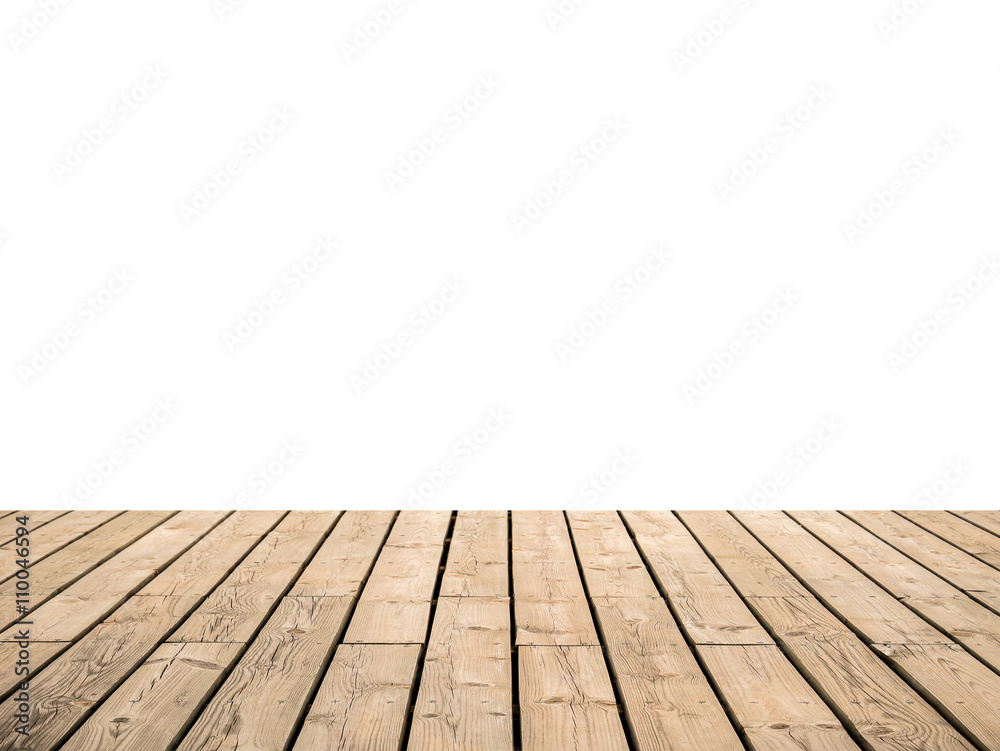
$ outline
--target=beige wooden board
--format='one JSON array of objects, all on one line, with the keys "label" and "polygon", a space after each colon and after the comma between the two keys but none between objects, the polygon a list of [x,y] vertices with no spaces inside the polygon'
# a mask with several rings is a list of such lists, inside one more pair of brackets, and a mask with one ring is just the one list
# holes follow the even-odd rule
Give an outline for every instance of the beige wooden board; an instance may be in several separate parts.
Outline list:
[{"label": "beige wooden board", "polygon": [[72,512],[65,509],[58,510],[48,510],[13,512],[8,512],[0,516],[0,520],[7,519],[0,528],[0,546],[5,546],[9,544],[16,538],[17,530],[24,526],[18,520],[28,515],[28,524],[27,528],[33,545],[36,541],[36,535],[40,534],[43,528],[53,521],[74,514],[82,514],[81,523],[88,514],[109,514],[114,515],[122,512],[108,512],[80,511]]},{"label": "beige wooden board", "polygon": [[914,611],[995,668],[1000,670],[1000,616],[970,598],[965,594],[928,570],[914,563],[898,551],[841,514],[831,511],[808,512],[790,511],[789,513],[808,529],[826,542]]},{"label": "beige wooden board", "polygon": [[358,604],[344,638],[344,643],[399,644],[423,644],[427,638],[432,604],[430,600],[410,601],[361,600]]},{"label": "beige wooden board", "polygon": [[408,751],[511,751],[513,747],[511,649],[509,601],[505,599],[460,597],[439,599],[425,657],[419,690],[414,707]]},{"label": "beige wooden board", "polygon": [[593,622],[564,515],[558,511],[513,511],[512,516],[512,569],[514,590],[517,645],[596,645],[600,643]]},{"label": "beige wooden board", "polygon": [[348,597],[326,597],[308,598],[284,597],[277,609],[220,688],[213,696],[177,748],[181,751],[241,751],[283,749],[290,743],[295,727],[324,671],[327,659],[331,656],[346,619],[352,600]]},{"label": "beige wooden board", "polygon": [[626,511],[622,515],[636,538],[636,544],[648,561],[653,575],[671,602],[681,625],[695,644],[775,644],[772,639],[688,531],[670,511]]},{"label": "beige wooden board", "polygon": [[303,568],[304,563],[320,545],[325,534],[337,519],[337,512],[302,512],[292,511],[284,518],[273,531],[263,538],[169,640],[173,642],[248,642],[265,621]]},{"label": "beige wooden board", "polygon": [[338,521],[332,532],[297,580],[289,595],[294,596],[357,596],[387,535],[395,515],[393,511],[347,511]]},{"label": "beige wooden board", "polygon": [[877,648],[909,681],[931,697],[938,709],[957,727],[986,748],[1000,750],[1000,712],[984,711],[984,707],[1000,707],[1000,676],[958,646],[902,645],[884,645]]},{"label": "beige wooden board", "polygon": [[[75,511],[68,513],[62,513],[44,525],[36,528],[34,516],[30,523],[29,568],[59,549],[79,538],[122,513],[121,511]],[[15,544],[15,540],[11,539],[0,547],[0,581],[5,580],[16,573],[15,566],[20,548]]]},{"label": "beige wooden board", "polygon": [[508,516],[506,511],[463,511],[458,512],[449,549],[448,558],[441,586],[440,596],[508,597]]},{"label": "beige wooden board", "polygon": [[617,512],[613,511],[599,511],[583,512],[576,511],[566,513],[589,597],[659,597],[659,593]]},{"label": "beige wooden board", "polygon": [[1000,568],[1000,537],[950,513],[943,511],[911,510],[901,510],[898,514],[995,568]]},{"label": "beige wooden board", "polygon": [[776,645],[703,645],[696,647],[701,659],[727,705],[739,724],[752,751],[801,751],[806,748],[827,751],[858,751],[859,747],[851,738],[833,712],[816,693]]},{"label": "beige wooden board", "polygon": [[755,598],[752,605],[763,622],[770,626],[784,651],[830,707],[837,712],[873,751],[913,751],[971,749],[971,745],[930,705],[867,646],[844,626],[814,598]]},{"label": "beige wooden board", "polygon": [[627,751],[628,745],[603,655],[600,647],[527,646],[518,648],[521,735],[523,751]]},{"label": "beige wooden board", "polygon": [[1,750],[49,751],[58,747],[66,738],[120,682],[128,676],[157,646],[167,631],[172,628],[197,604],[198,597],[135,597],[52,662],[31,682],[31,691],[35,698],[30,705],[30,736],[16,733],[14,716],[17,712],[16,694],[0,705],[0,746]]},{"label": "beige wooden board", "polygon": [[[165,511],[128,511],[35,564],[31,574],[33,604],[38,605],[46,598],[61,591],[78,579],[141,538],[176,513]],[[15,596],[14,581],[8,581],[0,585],[0,596]]]},{"label": "beige wooden board", "polygon": [[744,598],[809,596],[809,592],[751,535],[726,511],[679,511],[678,514],[711,556],[713,560],[729,577],[732,583]]},{"label": "beige wooden board", "polygon": [[1000,535],[1000,511],[992,510],[975,510],[973,511],[952,511],[951,513],[996,535]]},{"label": "beige wooden board", "polygon": [[[0,665],[5,666],[0,673],[0,695],[4,695],[8,692],[15,689],[25,679],[32,679],[48,664],[56,657],[71,646],[72,642],[31,642],[30,647],[30,653],[28,664],[20,667],[17,663],[22,659],[20,654],[23,647],[17,642],[0,642]],[[30,672],[26,675],[18,674],[17,669],[26,668]]]},{"label": "beige wooden board", "polygon": [[253,546],[284,516],[284,512],[270,511],[249,512],[238,511],[227,518],[138,593],[145,595],[208,595]]},{"label": "beige wooden board", "polygon": [[735,512],[736,517],[759,539],[786,568],[807,584],[824,605],[846,622],[869,642],[900,644],[951,644],[951,640],[815,537],[792,518],[780,511]]},{"label": "beige wooden board", "polygon": [[976,599],[995,609],[999,606],[996,601],[1000,594],[1000,571],[986,564],[893,512],[883,511],[843,511],[844,514],[909,557]]},{"label": "beige wooden board", "polygon": [[61,751],[167,751],[200,709],[203,702],[221,682],[226,670],[234,663],[241,653],[242,645],[232,644],[161,644],[61,747]]},{"label": "beige wooden board", "polygon": [[743,747],[727,716],[675,623],[664,601],[658,598],[602,598],[594,600],[595,611],[606,647],[609,664],[618,684],[636,751],[659,751],[703,748],[718,751],[741,751]]},{"label": "beige wooden board", "polygon": [[[39,641],[72,641],[115,610],[120,604],[206,534],[224,516],[225,512],[201,512],[185,511],[174,516],[43,604],[31,613],[31,619],[36,622],[32,629],[32,639]],[[0,633],[0,641],[9,641],[18,627],[14,626]]]},{"label": "beige wooden board", "polygon": [[340,645],[310,708],[292,751],[400,751],[409,718],[408,709],[421,650],[420,645]]}]

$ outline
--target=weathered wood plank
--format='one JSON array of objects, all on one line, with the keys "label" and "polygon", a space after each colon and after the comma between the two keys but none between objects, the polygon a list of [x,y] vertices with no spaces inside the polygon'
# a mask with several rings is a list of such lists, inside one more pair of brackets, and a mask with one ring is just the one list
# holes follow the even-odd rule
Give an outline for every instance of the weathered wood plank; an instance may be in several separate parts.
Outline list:
[{"label": "weathered wood plank", "polygon": [[697,650],[721,695],[740,725],[752,751],[801,751],[808,749],[827,751],[859,751],[859,747],[851,738],[835,715],[775,645],[699,645]]},{"label": "weathered wood plank", "polygon": [[203,702],[219,685],[226,670],[235,662],[242,650],[242,644],[161,644],[147,659],[87,720],[62,747],[60,751],[167,751],[200,709]]},{"label": "weathered wood plank", "polygon": [[967,553],[996,568],[1000,568],[1000,537],[988,532],[965,520],[944,511],[910,510],[899,510],[898,514],[943,539]]},{"label": "weathered wood plank", "polygon": [[561,749],[577,751],[628,751],[628,745],[605,662],[599,647],[526,646],[518,648],[521,730],[523,751],[557,751]]},{"label": "weathered wood plank", "polygon": [[621,513],[635,537],[637,546],[649,562],[652,573],[675,609],[680,623],[694,644],[774,644],[774,640],[760,624],[688,531],[670,511],[627,511]]},{"label": "weathered wood plank", "polygon": [[292,751],[400,751],[408,719],[409,699],[414,686],[421,647],[414,644],[398,645],[340,645],[322,682],[293,747]]},{"label": "weathered wood plank", "polygon": [[465,596],[474,597],[508,597],[508,528],[507,511],[459,511],[456,518],[440,592],[441,597]]},{"label": "weathered wood plank", "polygon": [[219,690],[212,697],[178,747],[178,751],[226,751],[277,750],[285,748],[320,678],[345,624],[352,600],[348,597],[285,597]]},{"label": "weathered wood plank", "polygon": [[[30,567],[35,567],[42,559],[124,512],[118,511],[76,511],[68,513],[64,512],[57,513],[53,519],[43,524],[37,524],[36,518],[33,514],[29,523],[30,537]],[[8,538],[0,547],[0,581],[4,581],[14,575],[18,547],[14,542],[14,538]]]},{"label": "weathered wood plank", "polygon": [[337,512],[290,512],[275,529],[254,546],[252,550],[168,641],[175,642],[247,642],[274,610],[279,600],[302,570],[305,562],[319,546],[337,518]]},{"label": "weathered wood plank", "polygon": [[439,599],[425,658],[419,691],[414,707],[408,751],[510,751],[513,747],[510,609],[507,599],[457,597]]},{"label": "weathered wood plank", "polygon": [[385,540],[395,515],[393,511],[349,511],[344,514],[305,570],[301,574],[290,592],[289,596],[357,596],[361,586],[372,569],[373,563]]},{"label": "weathered wood plank", "polygon": [[617,512],[613,511],[567,512],[572,537],[583,574],[586,589],[590,597],[659,597],[659,593]]},{"label": "weathered wood plank", "polygon": [[951,511],[951,513],[995,535],[1000,536],[1000,511],[990,510],[972,510],[970,511]]},{"label": "weathered wood plank", "polygon": [[512,567],[515,601],[516,645],[599,645],[599,641],[587,601],[564,515],[557,511],[513,511],[512,516]]},{"label": "weathered wood plank", "polygon": [[598,598],[593,601],[611,669],[617,681],[636,751],[660,751],[702,748],[717,751],[742,751],[743,746],[710,685],[684,640],[664,601],[659,598]]}]

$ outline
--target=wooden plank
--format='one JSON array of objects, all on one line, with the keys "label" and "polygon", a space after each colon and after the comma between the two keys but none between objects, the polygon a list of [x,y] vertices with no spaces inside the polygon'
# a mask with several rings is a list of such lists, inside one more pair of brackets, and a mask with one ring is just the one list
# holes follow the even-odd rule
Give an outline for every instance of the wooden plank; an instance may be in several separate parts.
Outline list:
[{"label": "wooden plank", "polygon": [[58,747],[91,713],[96,704],[100,702],[156,648],[163,635],[177,624],[199,602],[197,597],[135,597],[80,640],[36,676],[30,686],[35,700],[30,703],[29,721],[30,735],[26,736],[15,732],[15,716],[18,712],[16,694],[0,705],[0,750],[49,751]]},{"label": "wooden plank", "polygon": [[[35,516],[30,517],[30,567],[34,566],[44,558],[110,520],[124,513],[120,511],[78,511],[70,513],[60,513],[54,519],[43,525],[35,526]],[[0,545],[0,581],[4,581],[14,575],[18,548],[12,538]]]},{"label": "wooden plank", "polygon": [[726,511],[677,511],[678,515],[696,537],[706,548],[717,566],[726,572],[731,582],[744,598],[759,597],[806,597],[811,596],[807,589],[793,576],[752,536]]},{"label": "wooden plank", "polygon": [[643,511],[621,512],[634,536],[638,547],[649,562],[651,572],[675,609],[679,622],[694,644],[775,644],[771,638],[688,531],[671,512]]},{"label": "wooden plank", "polygon": [[835,715],[775,645],[700,645],[697,650],[720,693],[738,723],[752,751],[800,751],[807,749],[830,751],[859,751],[859,747],[851,738]]},{"label": "wooden plank", "polygon": [[380,511],[349,511],[345,512],[306,569],[298,578],[289,595],[309,597],[318,596],[357,596],[363,583],[369,574],[395,517],[395,512],[384,510]]},{"label": "wooden plank", "polygon": [[508,528],[507,511],[459,511],[456,518],[440,592],[441,597],[465,596],[474,597],[508,597]]},{"label": "wooden plank", "polygon": [[617,681],[629,727],[637,751],[660,751],[703,748],[715,751],[742,751],[743,746],[710,685],[684,640],[664,601],[659,598],[600,598],[593,601],[611,669]]},{"label": "wooden plank", "polygon": [[341,645],[321,683],[292,751],[400,751],[408,717],[409,700],[416,678],[416,671],[421,649],[420,645]]},{"label": "wooden plank", "polygon": [[995,535],[1000,535],[1000,511],[992,510],[971,510],[969,511],[951,511],[951,513]]},{"label": "wooden plank", "polygon": [[293,511],[281,520],[277,527],[253,547],[251,551],[168,641],[175,642],[215,643],[226,642],[248,642],[277,606],[279,600],[302,570],[305,562],[318,547],[338,517],[338,512],[305,512]]},{"label": "wooden plank", "polygon": [[[41,532],[43,528],[53,521],[63,518],[71,514],[116,514],[122,512],[110,512],[78,511],[74,512],[64,509],[58,510],[43,510],[19,512],[10,512],[0,517],[0,519],[10,516],[5,525],[3,532],[0,532],[0,546],[9,545],[16,537],[16,530],[23,525],[15,520],[25,515],[29,517],[28,529],[31,534],[33,547],[36,541],[34,536]],[[81,523],[85,523],[85,516],[81,518]]]},{"label": "wooden plank", "polygon": [[424,663],[419,691],[414,707],[408,751],[511,751],[513,746],[510,611],[507,599],[457,597],[439,599]]},{"label": "wooden plank", "polygon": [[984,530],[971,523],[944,511],[910,510],[902,510],[897,513],[935,535],[944,539],[958,548],[995,568],[1000,568],[1000,537]]},{"label": "wooden plank", "polygon": [[[32,611],[32,639],[36,641],[71,641],[99,622],[211,530],[227,513],[220,511],[203,512],[183,511],[165,522],[51,599]],[[17,628],[13,626],[0,634],[0,641],[12,641]]]},{"label": "wooden plank", "polygon": [[909,557],[992,609],[1000,610],[1000,574],[997,570],[939,538],[893,512],[883,511],[843,511],[844,514]]},{"label": "wooden plank", "polygon": [[286,748],[342,632],[352,601],[351,597],[285,597],[219,690],[213,696],[178,746],[178,751],[223,751],[278,750]]},{"label": "wooden plank", "polygon": [[783,650],[823,699],[873,751],[948,751],[974,748],[947,721],[867,646],[813,598],[794,597],[790,598],[756,598],[748,600],[759,618],[771,628]]},{"label": "wooden plank", "polygon": [[30,646],[30,664],[27,666],[30,672],[27,676],[21,676],[16,673],[14,666],[21,659],[20,652],[22,648],[17,642],[0,642],[0,665],[10,666],[0,671],[0,695],[5,695],[16,688],[24,679],[33,680],[38,673],[55,658],[71,646],[73,642],[33,642]]},{"label": "wooden plank", "polygon": [[780,511],[733,512],[743,525],[766,546],[778,561],[804,582],[825,606],[845,621],[869,643],[910,644],[952,644],[951,640],[915,613],[801,526],[792,518]]},{"label": "wooden plank", "polygon": [[828,511],[811,512],[789,511],[790,515],[814,534],[832,546],[843,556],[916,612],[996,669],[1000,671],[1000,617],[936,575],[920,566],[886,543],[838,512]]},{"label": "wooden plank", "polygon": [[225,672],[237,660],[243,646],[235,644],[187,644],[162,644],[153,653],[87,720],[62,747],[60,751],[168,751],[205,700],[219,685]]},{"label": "wooden plank", "polygon": [[590,597],[648,597],[659,598],[659,593],[617,512],[613,511],[593,511],[589,512],[568,512],[567,516],[587,591]]},{"label": "wooden plank", "polygon": [[599,647],[527,646],[518,648],[521,730],[523,751],[555,751],[561,749],[577,751],[628,751],[628,745],[605,662]]},{"label": "wooden plank", "polygon": [[[32,606],[36,608],[140,539],[154,528],[170,519],[177,512],[157,511],[128,511],[49,556],[32,567],[31,581],[32,587]],[[7,600],[0,611],[0,628],[4,628],[17,618],[13,611],[12,602],[16,594],[14,580],[9,580],[0,585],[0,600]]]},{"label": "wooden plank", "polygon": [[443,554],[445,540],[451,519],[451,511],[402,511],[398,516],[365,586],[344,639],[345,643],[423,643],[427,636],[432,601]]},{"label": "wooden plank", "polygon": [[516,645],[600,645],[587,601],[564,515],[558,511],[513,511],[512,516],[512,566],[515,601]]}]

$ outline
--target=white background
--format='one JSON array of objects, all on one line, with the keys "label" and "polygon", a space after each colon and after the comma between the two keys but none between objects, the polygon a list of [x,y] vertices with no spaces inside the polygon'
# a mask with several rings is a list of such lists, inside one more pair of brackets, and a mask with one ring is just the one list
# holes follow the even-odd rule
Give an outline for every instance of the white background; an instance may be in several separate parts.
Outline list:
[{"label": "white background", "polygon": [[[907,365],[894,371],[887,357],[996,251],[1000,117],[996,36],[1000,5],[984,0],[910,2],[889,33],[893,2],[588,0],[553,27],[555,2],[412,0],[349,62],[342,45],[389,2],[244,2],[222,17],[212,0],[143,3],[110,0],[55,2],[12,0],[3,6],[0,93],[0,316],[0,449],[5,507],[397,507],[447,460],[455,469],[424,507],[986,507],[997,505],[999,280],[985,286]],[[185,223],[179,209],[278,108],[296,118],[196,219]],[[233,354],[223,337],[327,234],[340,248]],[[555,350],[645,257],[651,245],[663,245],[673,257],[565,363]],[[611,117],[628,127],[523,233],[511,220]],[[350,381],[453,278],[469,289],[360,395]],[[795,304],[692,404],[682,391],[782,289],[794,290]],[[123,266],[135,280],[36,375],[25,378],[24,367]],[[895,179],[905,179],[907,191],[852,245],[843,227]],[[391,192],[384,176],[437,126],[448,136],[402,186]],[[729,201],[717,185],[770,136],[780,147]],[[115,128],[62,182],[53,168],[105,116]],[[906,161],[931,146],[940,127],[961,136],[915,183],[903,177]],[[500,85],[457,130],[445,124],[445,111],[475,91],[480,75]],[[811,87],[825,87],[833,96],[785,141],[777,120],[807,101]],[[453,447],[498,408],[511,416],[467,461]],[[169,75],[122,121],[112,107],[157,65]],[[122,435],[153,413],[157,397],[179,408],[133,451]],[[688,66],[674,57],[725,10],[730,20]],[[122,462],[85,492],[80,484],[116,450]],[[830,417],[840,426],[831,441],[806,443]],[[785,480],[767,499],[749,495],[777,474]],[[46,23],[24,45],[16,39],[33,17]],[[633,458],[611,475],[617,450]],[[810,461],[789,461],[800,444]],[[286,440],[305,450],[281,455]]]}]

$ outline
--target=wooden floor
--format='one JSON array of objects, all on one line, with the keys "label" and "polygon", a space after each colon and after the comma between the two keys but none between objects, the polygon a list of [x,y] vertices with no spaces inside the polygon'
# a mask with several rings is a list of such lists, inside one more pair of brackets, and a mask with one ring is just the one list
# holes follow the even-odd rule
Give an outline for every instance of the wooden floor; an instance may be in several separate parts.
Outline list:
[{"label": "wooden floor", "polygon": [[[17,616],[16,515],[0,511],[0,751],[164,751],[493,750],[560,751],[695,750],[699,751],[1000,750],[1000,511],[814,512],[447,512],[35,511],[31,516],[30,614]],[[29,736],[15,731],[25,709],[15,665],[24,656],[17,619],[30,620]]]}]

